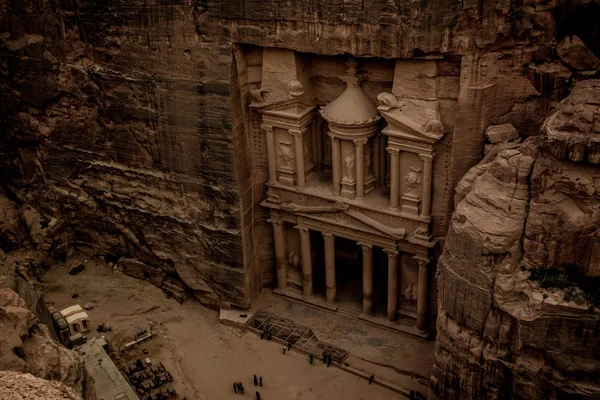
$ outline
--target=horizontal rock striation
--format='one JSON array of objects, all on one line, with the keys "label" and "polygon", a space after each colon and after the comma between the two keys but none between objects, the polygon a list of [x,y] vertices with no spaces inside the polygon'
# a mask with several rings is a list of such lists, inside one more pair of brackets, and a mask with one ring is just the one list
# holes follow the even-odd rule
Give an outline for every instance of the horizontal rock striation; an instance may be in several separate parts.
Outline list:
[{"label": "horizontal rock striation", "polygon": [[[576,164],[567,152],[555,151],[578,139],[579,131],[566,129],[558,121],[575,120],[586,134],[586,143],[594,139],[585,111],[600,99],[599,81],[585,81],[577,84],[572,93],[545,122],[543,135],[519,144],[493,148],[482,162],[465,175],[456,190],[456,207],[442,256],[438,264],[439,303],[433,389],[436,397],[446,399],[591,399],[600,397],[599,375],[600,361],[600,309],[577,296],[570,296],[560,288],[542,288],[539,283],[528,279],[533,268],[575,268],[587,277],[598,276],[597,243],[600,168],[580,158]],[[579,116],[574,116],[573,109],[580,110]]]}]

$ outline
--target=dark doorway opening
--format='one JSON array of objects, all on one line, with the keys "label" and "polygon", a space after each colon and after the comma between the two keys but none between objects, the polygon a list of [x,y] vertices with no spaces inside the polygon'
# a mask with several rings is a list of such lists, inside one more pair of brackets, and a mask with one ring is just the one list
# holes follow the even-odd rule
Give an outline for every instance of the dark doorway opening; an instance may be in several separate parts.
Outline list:
[{"label": "dark doorway opening", "polygon": [[359,313],[362,311],[362,252],[360,247],[357,242],[352,240],[336,237],[335,242],[336,273],[337,301],[339,306]]}]

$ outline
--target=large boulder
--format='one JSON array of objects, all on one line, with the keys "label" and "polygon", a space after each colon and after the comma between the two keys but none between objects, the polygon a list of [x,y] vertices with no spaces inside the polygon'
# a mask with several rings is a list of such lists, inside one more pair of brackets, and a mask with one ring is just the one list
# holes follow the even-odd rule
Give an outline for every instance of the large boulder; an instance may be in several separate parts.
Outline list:
[{"label": "large boulder", "polygon": [[570,37],[568,36],[556,47],[557,53],[564,63],[579,71],[592,70],[597,70],[600,66],[600,60],[596,56],[583,42],[578,36],[574,35]]}]

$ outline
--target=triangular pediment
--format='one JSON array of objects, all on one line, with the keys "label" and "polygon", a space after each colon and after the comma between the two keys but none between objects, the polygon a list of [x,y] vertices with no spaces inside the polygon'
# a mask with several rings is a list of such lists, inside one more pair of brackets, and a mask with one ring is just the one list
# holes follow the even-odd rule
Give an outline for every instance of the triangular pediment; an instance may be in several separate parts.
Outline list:
[{"label": "triangular pediment", "polygon": [[430,143],[434,143],[444,136],[444,128],[435,109],[423,106],[411,101],[407,102],[399,102],[392,107],[382,106],[378,108],[381,114],[385,119],[389,126],[385,128],[385,133],[391,136],[395,136],[422,142]]},{"label": "triangular pediment", "polygon": [[314,220],[328,223],[335,226],[359,230],[359,231],[379,236],[383,236],[394,239],[403,239],[406,235],[405,229],[391,228],[357,212],[349,211],[340,211],[336,213],[329,212],[317,213],[299,213],[297,214]]}]

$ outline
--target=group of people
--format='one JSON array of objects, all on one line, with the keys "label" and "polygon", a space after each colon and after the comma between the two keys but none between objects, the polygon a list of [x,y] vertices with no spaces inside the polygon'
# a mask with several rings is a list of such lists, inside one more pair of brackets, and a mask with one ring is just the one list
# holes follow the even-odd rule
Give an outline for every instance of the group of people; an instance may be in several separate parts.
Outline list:
[{"label": "group of people", "polygon": [[[244,387],[242,383],[240,382],[234,382],[233,385],[233,389],[235,394],[244,394]],[[262,387],[263,385],[263,381],[262,376],[258,377],[254,374],[253,379],[254,385]],[[256,391],[256,400],[261,400],[261,396],[259,391]]]},{"label": "group of people", "polygon": [[427,398],[418,391],[411,390],[409,395],[409,399],[412,400],[426,400]]}]

